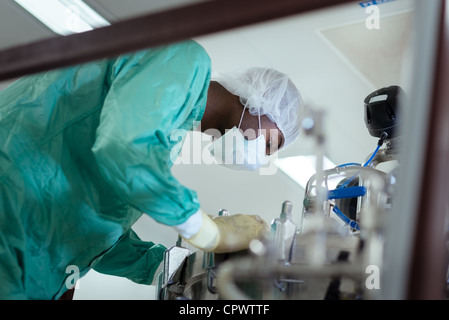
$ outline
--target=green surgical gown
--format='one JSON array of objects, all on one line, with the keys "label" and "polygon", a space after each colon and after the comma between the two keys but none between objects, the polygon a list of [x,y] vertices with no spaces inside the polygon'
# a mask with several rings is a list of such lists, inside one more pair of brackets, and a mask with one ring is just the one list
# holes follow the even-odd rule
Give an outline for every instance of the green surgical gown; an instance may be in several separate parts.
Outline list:
[{"label": "green surgical gown", "polygon": [[140,51],[112,58],[21,78],[0,93],[0,299],[58,299],[78,277],[82,277],[92,268],[100,272],[126,277],[138,283],[149,284],[164,255],[164,246],[140,239],[130,228],[144,212],[164,225],[176,225],[184,222],[200,208],[196,192],[181,185],[171,174],[172,150],[180,150],[180,132],[192,130],[204,114],[210,77],[210,58],[201,46],[192,40]]}]

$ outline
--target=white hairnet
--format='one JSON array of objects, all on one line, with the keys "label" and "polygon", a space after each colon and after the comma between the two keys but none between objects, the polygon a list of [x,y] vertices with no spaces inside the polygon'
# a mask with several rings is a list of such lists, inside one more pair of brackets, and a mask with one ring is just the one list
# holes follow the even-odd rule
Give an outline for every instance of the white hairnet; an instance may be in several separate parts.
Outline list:
[{"label": "white hairnet", "polygon": [[269,68],[254,67],[235,75],[213,74],[212,79],[218,82],[231,93],[240,97],[241,103],[249,109],[250,114],[255,116],[259,115],[266,115],[269,119],[275,123],[284,136],[285,141],[282,149],[293,143],[300,133],[300,126],[304,111],[303,102],[300,93],[293,83],[287,75],[276,70]]}]

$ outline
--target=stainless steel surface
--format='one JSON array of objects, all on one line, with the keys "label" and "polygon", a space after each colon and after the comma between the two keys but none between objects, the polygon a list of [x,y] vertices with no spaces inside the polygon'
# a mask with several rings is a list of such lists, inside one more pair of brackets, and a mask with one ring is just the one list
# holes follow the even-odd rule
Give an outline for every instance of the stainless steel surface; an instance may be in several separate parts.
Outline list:
[{"label": "stainless steel surface", "polygon": [[179,283],[181,276],[181,271],[186,260],[190,253],[189,249],[176,246],[166,249],[164,256],[163,267],[161,273],[155,277],[155,281],[156,289],[158,293],[157,298],[162,299],[169,299],[173,296],[178,295],[182,289]]},{"label": "stainless steel surface", "polygon": [[369,166],[373,168],[375,168],[379,165],[386,162],[398,160],[400,150],[399,147],[399,139],[401,138],[396,138],[393,140],[386,140],[385,143],[385,147],[381,148],[373,159],[370,165]]}]

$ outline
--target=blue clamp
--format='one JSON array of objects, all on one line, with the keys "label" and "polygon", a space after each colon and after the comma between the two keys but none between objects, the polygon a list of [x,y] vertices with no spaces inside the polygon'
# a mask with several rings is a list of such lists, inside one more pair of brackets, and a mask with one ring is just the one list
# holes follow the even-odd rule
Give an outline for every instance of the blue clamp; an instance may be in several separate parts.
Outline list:
[{"label": "blue clamp", "polygon": [[337,188],[339,189],[330,190],[328,193],[328,199],[337,199],[352,198],[356,197],[363,196],[366,194],[366,188],[362,186],[353,186],[355,187]]}]

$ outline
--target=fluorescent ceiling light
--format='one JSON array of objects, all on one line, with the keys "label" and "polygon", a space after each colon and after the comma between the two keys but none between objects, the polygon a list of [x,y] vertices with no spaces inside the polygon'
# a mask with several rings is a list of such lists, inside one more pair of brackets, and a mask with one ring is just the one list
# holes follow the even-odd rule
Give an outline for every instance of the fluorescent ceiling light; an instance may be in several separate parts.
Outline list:
[{"label": "fluorescent ceiling light", "polygon": [[92,29],[109,25],[111,24],[81,0],[15,0],[17,3],[57,34],[66,35],[88,31],[92,30]]},{"label": "fluorescent ceiling light", "polygon": [[[316,174],[316,156],[309,155],[311,156],[297,156],[284,158],[280,158],[275,160],[275,165],[297,183],[303,188],[305,189],[308,182],[312,175]],[[323,170],[331,169],[337,167],[326,157],[324,157],[323,164]]]}]

